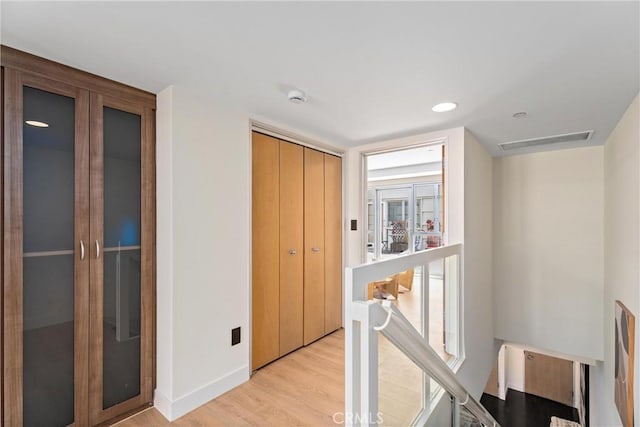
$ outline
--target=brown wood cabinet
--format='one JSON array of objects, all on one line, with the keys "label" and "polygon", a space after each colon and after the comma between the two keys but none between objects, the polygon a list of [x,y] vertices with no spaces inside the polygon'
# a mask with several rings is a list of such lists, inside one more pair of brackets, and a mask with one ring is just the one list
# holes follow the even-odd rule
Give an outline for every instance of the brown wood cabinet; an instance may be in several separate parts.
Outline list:
[{"label": "brown wood cabinet", "polygon": [[341,327],[342,318],[342,162],[338,157],[259,133],[253,132],[252,213],[252,368],[256,369]]},{"label": "brown wood cabinet", "polygon": [[2,221],[2,421],[5,426],[69,425],[84,426],[104,424],[151,404],[154,368],[155,242],[155,95],[2,46],[2,180],[3,198]]}]

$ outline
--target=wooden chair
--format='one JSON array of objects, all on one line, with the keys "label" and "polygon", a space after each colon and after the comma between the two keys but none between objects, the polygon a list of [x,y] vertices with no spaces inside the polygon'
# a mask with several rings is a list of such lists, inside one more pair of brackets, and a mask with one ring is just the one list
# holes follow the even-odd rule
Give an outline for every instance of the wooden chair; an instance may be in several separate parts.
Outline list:
[{"label": "wooden chair", "polygon": [[398,282],[400,274],[396,274],[383,280],[368,283],[368,300],[372,299],[375,297],[382,297],[386,294],[392,295],[396,300],[398,297]]},{"label": "wooden chair", "polygon": [[398,274],[398,285],[403,287],[409,291],[411,291],[414,277],[414,269],[412,268]]}]

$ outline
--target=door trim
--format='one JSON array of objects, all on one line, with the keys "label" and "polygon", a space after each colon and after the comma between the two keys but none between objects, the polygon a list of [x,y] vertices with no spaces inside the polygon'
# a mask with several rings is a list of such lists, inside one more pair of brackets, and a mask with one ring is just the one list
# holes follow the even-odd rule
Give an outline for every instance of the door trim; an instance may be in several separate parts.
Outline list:
[{"label": "door trim", "polygon": [[338,148],[334,148],[328,145],[294,133],[292,132],[284,131],[280,129],[262,122],[251,120],[250,123],[250,128],[251,132],[255,132],[270,136],[283,141],[288,142],[338,157],[343,158],[346,153]]}]

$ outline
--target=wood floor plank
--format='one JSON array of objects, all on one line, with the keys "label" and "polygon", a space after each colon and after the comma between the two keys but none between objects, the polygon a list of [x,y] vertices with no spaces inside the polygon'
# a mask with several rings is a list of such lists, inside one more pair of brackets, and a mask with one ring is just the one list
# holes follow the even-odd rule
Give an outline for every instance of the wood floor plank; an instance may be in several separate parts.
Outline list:
[{"label": "wood floor plank", "polygon": [[[344,412],[344,330],[341,329],[307,346],[291,353],[267,365],[255,372],[249,381],[211,401],[170,424],[154,407],[120,423],[118,427],[160,427],[169,426],[192,427],[243,426],[336,426],[332,414]],[[389,426],[408,426],[421,407],[421,372],[413,363],[388,341],[381,337],[379,346],[380,408],[383,413],[383,424]],[[401,294],[398,303],[407,317],[417,324],[420,318],[418,299],[420,295],[418,286],[414,286],[411,292]],[[444,355],[442,344],[436,342],[433,349]],[[435,291],[430,295],[442,298]],[[440,329],[436,336],[443,334]]]}]

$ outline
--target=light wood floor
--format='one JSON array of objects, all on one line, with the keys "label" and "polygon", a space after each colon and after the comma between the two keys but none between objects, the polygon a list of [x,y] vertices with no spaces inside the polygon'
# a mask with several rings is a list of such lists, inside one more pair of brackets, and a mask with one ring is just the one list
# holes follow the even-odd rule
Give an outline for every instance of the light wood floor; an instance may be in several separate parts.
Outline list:
[{"label": "light wood floor", "polygon": [[[175,421],[170,424],[154,407],[120,423],[117,427],[208,426],[329,426],[342,425],[333,421],[333,413],[344,413],[344,330],[340,330],[306,347],[298,350],[260,369],[245,383]],[[383,416],[385,426],[408,426],[422,408],[422,372],[396,348],[380,335],[379,346],[379,407]],[[430,341],[433,348],[446,360],[450,357],[444,351],[442,343],[442,304],[442,281],[431,278],[430,283]],[[407,317],[417,328],[420,324],[420,287],[415,283],[412,291],[400,295],[396,303]],[[338,416],[336,421],[343,421],[342,416]]]},{"label": "light wood floor", "polygon": [[344,330],[339,330],[307,347],[303,348],[280,359],[257,371],[249,381],[213,400],[170,424],[154,407],[118,424],[118,427],[203,426],[335,426],[332,417],[334,413],[344,412]]}]

